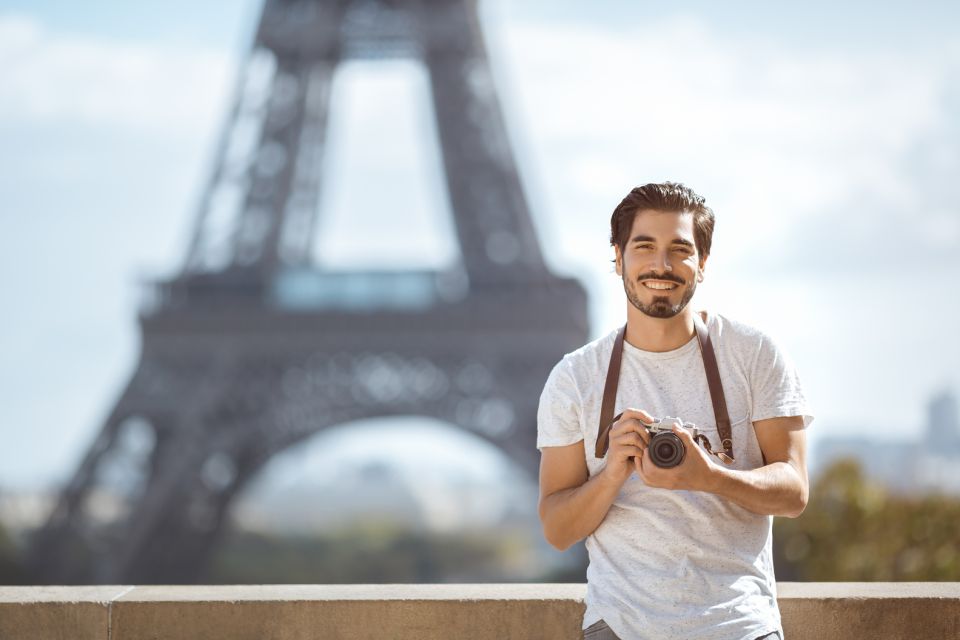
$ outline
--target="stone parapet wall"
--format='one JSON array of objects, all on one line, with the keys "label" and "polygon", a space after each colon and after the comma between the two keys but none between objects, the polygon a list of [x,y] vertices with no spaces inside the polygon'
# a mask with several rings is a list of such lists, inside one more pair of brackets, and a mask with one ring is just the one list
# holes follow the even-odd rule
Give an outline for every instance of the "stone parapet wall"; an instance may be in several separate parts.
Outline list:
[{"label": "stone parapet wall", "polygon": [[[480,584],[476,585],[296,585],[0,587],[0,637],[4,640],[189,640],[243,640],[384,639],[403,640],[579,638],[586,586],[582,584]],[[903,638],[960,639],[960,583],[779,583],[779,601],[788,640],[830,640]]]}]

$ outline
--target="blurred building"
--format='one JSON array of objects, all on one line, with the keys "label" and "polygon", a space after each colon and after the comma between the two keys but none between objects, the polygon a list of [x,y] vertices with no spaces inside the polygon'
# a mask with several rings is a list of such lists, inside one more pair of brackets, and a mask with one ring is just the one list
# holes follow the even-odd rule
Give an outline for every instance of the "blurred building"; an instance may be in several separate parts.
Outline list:
[{"label": "blurred building", "polygon": [[839,459],[852,459],[857,460],[868,477],[899,493],[920,493],[939,492],[960,495],[960,432],[957,396],[950,390],[943,390],[932,397],[928,403],[925,428],[920,439],[880,440],[866,435],[874,430],[865,428],[862,436],[825,438],[817,442],[810,463],[814,475]]}]

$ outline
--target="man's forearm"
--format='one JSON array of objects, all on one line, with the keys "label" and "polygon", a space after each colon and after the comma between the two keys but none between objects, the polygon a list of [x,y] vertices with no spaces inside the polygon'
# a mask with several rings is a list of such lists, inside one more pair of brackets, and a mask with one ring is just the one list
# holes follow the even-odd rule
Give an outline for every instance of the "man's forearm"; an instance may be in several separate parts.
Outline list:
[{"label": "man's forearm", "polygon": [[756,469],[743,471],[732,470],[717,466],[710,485],[707,490],[730,500],[742,507],[756,514],[792,517],[799,516],[805,508],[808,495],[808,485],[804,474],[789,462],[775,462]]},{"label": "man's forearm", "polygon": [[601,523],[620,490],[621,486],[601,473],[594,476],[580,486],[559,491],[544,498],[541,510],[541,517],[545,537],[549,543],[560,550],[564,550],[591,534]]}]

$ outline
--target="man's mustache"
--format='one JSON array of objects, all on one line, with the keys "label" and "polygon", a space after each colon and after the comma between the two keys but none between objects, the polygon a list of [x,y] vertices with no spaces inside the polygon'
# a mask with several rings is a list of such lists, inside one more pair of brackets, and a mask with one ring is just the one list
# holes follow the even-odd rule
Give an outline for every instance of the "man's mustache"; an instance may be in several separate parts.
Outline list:
[{"label": "man's mustache", "polygon": [[671,282],[681,285],[687,284],[684,280],[679,277],[672,274],[663,274],[647,273],[639,276],[637,279],[638,282],[650,279]]}]

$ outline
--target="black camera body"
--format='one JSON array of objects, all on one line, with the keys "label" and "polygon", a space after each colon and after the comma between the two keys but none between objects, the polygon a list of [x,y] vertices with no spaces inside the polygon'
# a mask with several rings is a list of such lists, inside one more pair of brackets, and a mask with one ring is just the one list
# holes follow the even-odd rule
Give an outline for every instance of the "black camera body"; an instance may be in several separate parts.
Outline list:
[{"label": "black camera body", "polygon": [[651,436],[648,448],[652,462],[659,468],[672,468],[681,464],[685,457],[686,449],[682,441],[673,431],[673,426],[678,426],[691,432],[695,439],[699,432],[693,423],[685,423],[680,419],[667,416],[649,425],[645,425],[648,432]]}]

